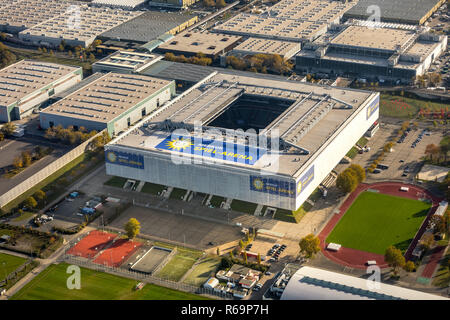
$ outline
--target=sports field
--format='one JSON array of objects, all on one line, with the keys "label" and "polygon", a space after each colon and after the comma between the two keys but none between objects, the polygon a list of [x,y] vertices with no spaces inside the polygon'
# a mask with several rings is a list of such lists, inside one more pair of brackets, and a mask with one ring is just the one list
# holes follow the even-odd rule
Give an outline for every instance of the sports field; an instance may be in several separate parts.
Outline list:
[{"label": "sports field", "polygon": [[7,276],[8,275],[15,270],[20,266],[26,262],[26,260],[27,259],[7,254],[1,253],[0,254],[0,281],[4,280],[5,278],[5,272]]},{"label": "sports field", "polygon": [[16,294],[11,298],[14,300],[192,300],[201,300],[206,298],[196,295],[170,289],[150,284],[146,284],[142,290],[135,291],[134,287],[138,282],[133,280],[101,272],[94,271],[89,269],[81,268],[81,289],[68,290],[66,283],[69,274],[65,273],[69,264],[62,263],[57,265],[51,265],[30,282]]},{"label": "sports field", "polygon": [[404,252],[408,247],[426,216],[429,210],[431,205],[425,202],[372,192],[366,191],[359,195],[326,239],[326,243],[336,243],[340,244],[344,247],[384,255],[386,248],[393,245],[400,249]]}]

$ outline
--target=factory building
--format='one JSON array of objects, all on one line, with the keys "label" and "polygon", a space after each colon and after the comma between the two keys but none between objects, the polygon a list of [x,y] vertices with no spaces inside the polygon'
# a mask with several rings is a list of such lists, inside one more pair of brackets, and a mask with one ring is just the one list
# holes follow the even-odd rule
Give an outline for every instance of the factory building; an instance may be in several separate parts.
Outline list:
[{"label": "factory building", "polygon": [[105,72],[128,73],[137,73],[147,68],[154,63],[162,59],[162,56],[154,54],[136,52],[122,51],[117,51],[103,59],[94,63],[92,67],[93,72]]},{"label": "factory building", "polygon": [[112,73],[108,73],[81,88],[41,111],[40,116],[40,124],[43,129],[60,125],[64,127],[72,126],[76,129],[82,127],[91,130],[99,130],[107,129],[108,133],[112,136],[126,129],[160,107],[175,95],[175,82],[139,75],[132,75]]},{"label": "factory building", "polygon": [[73,86],[82,80],[82,68],[29,60],[23,60],[0,70],[0,122],[7,122],[20,119],[25,116],[30,114],[38,107],[52,96],[61,92]]},{"label": "factory building", "polygon": [[275,54],[279,55],[283,58],[290,59],[294,56],[300,51],[301,47],[300,43],[291,42],[275,40],[254,38],[249,38],[234,48],[228,55],[241,56],[249,56],[257,54]]},{"label": "factory building", "polygon": [[296,57],[296,70],[312,73],[316,72],[372,79],[395,80],[407,83],[417,76],[423,75],[434,61],[447,49],[447,36],[427,33],[408,26],[396,25],[392,27],[385,23],[380,27],[375,23],[370,26],[365,21],[364,25],[349,25],[341,32],[325,41],[317,41],[306,44]]}]

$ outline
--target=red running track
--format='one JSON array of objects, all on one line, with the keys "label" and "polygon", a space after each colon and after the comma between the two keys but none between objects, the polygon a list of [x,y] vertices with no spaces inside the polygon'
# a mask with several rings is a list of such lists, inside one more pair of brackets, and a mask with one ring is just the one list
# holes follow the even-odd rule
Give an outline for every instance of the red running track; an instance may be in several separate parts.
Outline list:
[{"label": "red running track", "polygon": [[113,240],[116,236],[115,234],[107,233],[96,230],[93,230],[66,253],[76,256],[79,256],[91,259],[106,246],[109,242]]},{"label": "red running track", "polygon": [[[388,266],[384,260],[384,256],[377,254],[349,248],[341,247],[338,252],[330,251],[326,249],[327,244],[325,241],[327,237],[360,193],[369,189],[377,190],[381,193],[396,196],[414,199],[427,198],[432,201],[432,207],[406,252],[405,255],[406,260],[409,260],[412,252],[425,230],[429,220],[436,210],[439,204],[442,199],[435,196],[425,189],[410,184],[395,182],[381,182],[372,184],[360,184],[355,191],[350,194],[339,209],[340,214],[335,214],[320,233],[319,238],[321,242],[321,249],[324,255],[329,259],[339,264],[353,268],[364,269],[368,268],[365,264],[368,260],[376,260],[379,267],[384,268]],[[410,188],[408,192],[400,191],[401,186]]]},{"label": "red running track", "polygon": [[432,278],[433,275],[437,266],[443,255],[445,250],[445,246],[440,246],[435,248],[429,262],[428,263],[424,269],[421,276],[425,278]]},{"label": "red running track", "polygon": [[102,252],[93,262],[98,264],[105,265],[112,267],[118,267],[139,248],[143,244],[139,242],[130,241],[126,239],[120,239],[115,241],[112,245]]}]

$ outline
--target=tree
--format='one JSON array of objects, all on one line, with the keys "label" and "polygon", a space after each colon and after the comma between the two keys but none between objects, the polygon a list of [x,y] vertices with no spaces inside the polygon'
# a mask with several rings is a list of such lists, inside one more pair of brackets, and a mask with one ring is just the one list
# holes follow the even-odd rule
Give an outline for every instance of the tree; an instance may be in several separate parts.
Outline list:
[{"label": "tree", "polygon": [[30,153],[28,151],[24,151],[23,153],[22,151],[23,166],[26,167],[30,166],[32,162],[32,158]]},{"label": "tree", "polygon": [[3,141],[4,139],[4,135],[1,131],[0,133],[0,141]]},{"label": "tree", "polygon": [[23,159],[20,157],[15,157],[13,161],[13,165],[15,169],[19,169],[23,167]]},{"label": "tree", "polygon": [[226,4],[224,0],[217,0],[215,4],[216,8],[220,9],[226,6]]},{"label": "tree", "polygon": [[94,54],[91,53],[89,56],[89,60],[92,64],[93,63],[95,62],[95,58]]},{"label": "tree", "polygon": [[420,242],[427,250],[434,246],[434,242],[435,244],[434,235],[430,232],[428,232],[424,234],[421,239]]},{"label": "tree", "polygon": [[354,170],[347,168],[347,169],[340,173],[336,181],[336,186],[344,192],[347,193],[353,192],[356,188],[358,184],[358,179],[357,175]]},{"label": "tree", "polygon": [[386,249],[385,256],[384,255],[385,260],[392,269],[394,275],[396,276],[398,273],[398,269],[404,267],[406,262],[405,263],[405,259],[400,250],[393,246],[391,246]]},{"label": "tree", "polygon": [[430,144],[426,146],[425,155],[429,155],[430,156],[430,160],[433,161],[433,155],[435,155],[439,153],[440,152],[440,148],[434,144]]},{"label": "tree", "polygon": [[261,263],[261,257],[259,252],[257,256],[257,261],[260,266]]},{"label": "tree", "polygon": [[136,237],[139,234],[140,230],[140,224],[137,219],[133,218],[130,218],[128,222],[126,223],[124,228],[126,232],[128,239],[132,239]]},{"label": "tree", "polygon": [[317,253],[320,251],[320,239],[316,236],[313,234],[309,234],[300,240],[299,244],[300,248],[300,252],[306,256],[307,258],[311,258]]},{"label": "tree", "polygon": [[0,69],[5,67],[11,64],[16,61],[16,56],[9,50],[7,48],[3,43],[0,43]]},{"label": "tree", "polygon": [[217,247],[216,252],[217,255],[220,256],[220,251],[219,247]]},{"label": "tree", "polygon": [[11,136],[14,132],[16,129],[16,125],[10,121],[2,126],[1,130],[5,136]]},{"label": "tree", "polygon": [[245,250],[243,255],[244,261],[244,263],[247,264],[248,262],[247,252]]},{"label": "tree", "polygon": [[29,197],[24,201],[24,205],[30,208],[35,208],[37,205],[37,201],[34,199],[35,198],[31,196]]},{"label": "tree", "polygon": [[360,183],[365,180],[366,176],[365,174],[365,170],[359,165],[355,164],[353,164],[349,166],[349,169],[354,171],[355,174],[357,178],[358,182],[359,183]]},{"label": "tree", "polygon": [[416,267],[413,261],[409,261],[407,262],[406,262],[404,267],[405,271],[410,272],[414,272],[416,269]]},{"label": "tree", "polygon": [[40,190],[38,190],[38,192],[37,190],[33,196],[38,202],[44,202],[42,201],[46,200],[46,193],[44,191]]}]

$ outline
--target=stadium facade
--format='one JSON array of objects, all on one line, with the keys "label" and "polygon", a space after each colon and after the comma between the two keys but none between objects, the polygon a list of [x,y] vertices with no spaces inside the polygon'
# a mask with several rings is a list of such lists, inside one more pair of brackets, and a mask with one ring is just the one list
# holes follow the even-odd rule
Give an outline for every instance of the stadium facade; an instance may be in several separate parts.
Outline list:
[{"label": "stadium facade", "polygon": [[277,208],[296,210],[320,184],[357,141],[378,118],[379,94],[367,91],[320,86],[274,78],[262,78],[256,75],[248,75],[214,72],[117,138],[105,147],[106,169],[108,175],[118,176],[246,201]]}]

